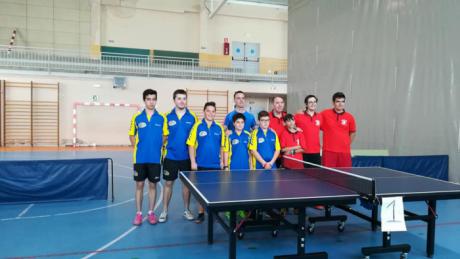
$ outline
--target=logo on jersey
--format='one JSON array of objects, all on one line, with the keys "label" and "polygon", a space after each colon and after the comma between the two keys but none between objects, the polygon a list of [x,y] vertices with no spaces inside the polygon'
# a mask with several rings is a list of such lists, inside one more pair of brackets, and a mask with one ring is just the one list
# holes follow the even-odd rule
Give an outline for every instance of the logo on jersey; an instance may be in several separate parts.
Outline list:
[{"label": "logo on jersey", "polygon": [[188,124],[192,124],[192,122],[188,121],[184,123]]},{"label": "logo on jersey", "polygon": [[162,125],[157,123],[153,124],[158,127],[161,127]]},{"label": "logo on jersey", "polygon": [[258,141],[258,143],[262,143],[266,140],[263,138],[259,138]]},{"label": "logo on jersey", "polygon": [[170,126],[173,126],[177,124],[178,123],[174,120],[172,120],[168,122],[169,127]]},{"label": "logo on jersey", "polygon": [[214,135],[218,136],[221,135],[221,132],[214,132]]},{"label": "logo on jersey", "polygon": [[320,126],[320,120],[315,120],[315,124],[316,126]]},{"label": "logo on jersey", "polygon": [[233,139],[232,141],[232,145],[236,145],[239,144],[239,140],[237,139]]},{"label": "logo on jersey", "polygon": [[205,131],[200,131],[199,134],[200,137],[203,137],[207,136],[207,132]]},{"label": "logo on jersey", "polygon": [[138,128],[144,128],[148,125],[144,122],[141,122],[138,124]]},{"label": "logo on jersey", "polygon": [[347,125],[347,120],[346,119],[342,119],[341,122],[342,125]]}]

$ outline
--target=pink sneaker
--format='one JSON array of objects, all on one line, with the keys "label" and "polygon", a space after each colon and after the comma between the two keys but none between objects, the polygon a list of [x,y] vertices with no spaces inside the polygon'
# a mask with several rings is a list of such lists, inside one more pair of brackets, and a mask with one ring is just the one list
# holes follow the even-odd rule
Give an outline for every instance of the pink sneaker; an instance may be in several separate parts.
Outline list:
[{"label": "pink sneaker", "polygon": [[136,215],[134,221],[133,220],[133,225],[140,226],[142,223],[142,214],[140,213],[136,213]]},{"label": "pink sneaker", "polygon": [[154,213],[153,212],[148,214],[148,219],[149,223],[153,225],[157,223],[157,219]]}]

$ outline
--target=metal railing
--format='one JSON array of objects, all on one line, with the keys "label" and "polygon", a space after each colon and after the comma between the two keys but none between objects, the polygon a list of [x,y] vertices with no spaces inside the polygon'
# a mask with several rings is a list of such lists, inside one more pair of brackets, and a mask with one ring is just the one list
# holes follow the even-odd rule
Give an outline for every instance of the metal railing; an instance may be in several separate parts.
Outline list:
[{"label": "metal railing", "polygon": [[250,73],[246,73],[242,69],[229,67],[229,63],[204,61],[198,59],[170,57],[153,57],[146,55],[140,55],[116,53],[101,53],[101,55],[93,56],[89,53],[84,53],[75,51],[65,50],[15,46],[8,52],[8,46],[0,46],[0,69],[27,70],[53,72],[80,73],[87,74],[139,76],[152,77],[164,77],[190,79],[237,81],[252,81],[287,82],[287,62],[274,64],[270,74]]}]

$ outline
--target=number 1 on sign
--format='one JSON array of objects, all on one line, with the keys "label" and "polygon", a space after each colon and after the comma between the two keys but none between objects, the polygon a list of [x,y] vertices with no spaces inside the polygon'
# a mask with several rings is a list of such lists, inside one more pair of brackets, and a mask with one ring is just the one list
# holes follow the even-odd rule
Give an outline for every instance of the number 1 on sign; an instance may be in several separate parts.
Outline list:
[{"label": "number 1 on sign", "polygon": [[386,198],[382,198],[381,215],[381,230],[385,232],[400,231],[406,231],[406,228],[404,214],[403,200],[402,197],[388,197]]}]

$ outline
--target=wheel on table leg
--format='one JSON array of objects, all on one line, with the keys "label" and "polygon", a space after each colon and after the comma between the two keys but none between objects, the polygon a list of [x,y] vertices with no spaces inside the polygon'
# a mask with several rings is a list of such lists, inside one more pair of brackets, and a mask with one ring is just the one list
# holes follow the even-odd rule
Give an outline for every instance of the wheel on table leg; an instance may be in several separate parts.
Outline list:
[{"label": "wheel on table leg", "polygon": [[272,237],[277,237],[278,233],[278,230],[276,229],[272,231]]},{"label": "wheel on table leg", "polygon": [[400,254],[400,258],[403,259],[407,259],[408,257],[408,253],[404,253],[404,252]]},{"label": "wheel on table leg", "polygon": [[370,259],[370,256],[364,256],[363,259]]},{"label": "wheel on table leg", "polygon": [[337,226],[337,228],[339,232],[343,232],[345,229],[345,223],[344,221],[340,221]]},{"label": "wheel on table leg", "polygon": [[308,233],[312,234],[313,233],[314,233],[315,228],[315,224],[313,223],[309,225],[307,229]]},{"label": "wheel on table leg", "polygon": [[241,240],[244,238],[244,232],[239,232],[237,233],[237,237],[240,241]]}]

